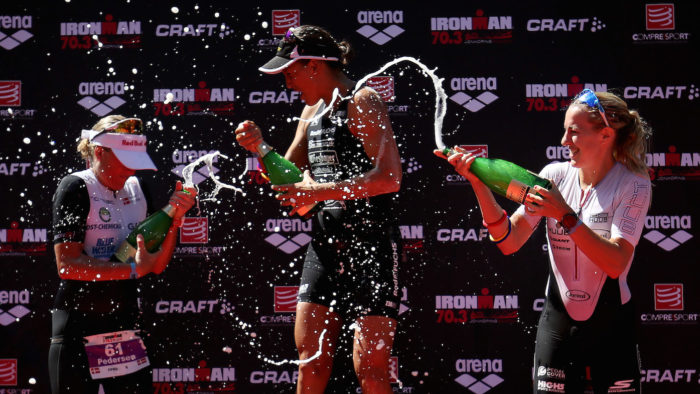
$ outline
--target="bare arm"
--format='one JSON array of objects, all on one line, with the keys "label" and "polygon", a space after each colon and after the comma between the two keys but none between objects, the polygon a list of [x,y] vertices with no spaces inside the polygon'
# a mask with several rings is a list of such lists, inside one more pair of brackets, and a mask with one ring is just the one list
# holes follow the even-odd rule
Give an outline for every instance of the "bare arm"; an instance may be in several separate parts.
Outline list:
[{"label": "bare arm", "polygon": [[[297,127],[294,138],[287,151],[285,157],[296,165],[300,169],[303,171],[309,169],[308,156],[308,149],[307,130],[310,122],[303,121],[299,121]],[[309,119],[313,117],[317,111],[320,105],[320,100],[319,103],[313,106],[305,106],[300,117],[303,119]]]},{"label": "bare arm", "polygon": [[[605,239],[582,223],[570,236],[578,248],[610,277],[615,279],[624,271],[634,251],[633,245],[623,238],[617,238]],[[538,186],[534,188],[541,196],[529,195],[526,199],[525,206],[540,215],[550,217],[560,221],[566,213],[574,213],[573,209],[565,202],[556,186],[553,182],[552,189],[548,190]]]},{"label": "bare arm", "polygon": [[131,269],[130,265],[117,262],[104,261],[90,257],[83,253],[83,243],[73,242],[58,243],[54,245],[54,249],[59,277],[63,279],[85,281],[99,281],[128,279],[131,273]]},{"label": "bare arm", "polygon": [[[128,279],[131,274],[131,265],[118,262],[113,262],[92,258],[83,253],[84,246],[82,242],[63,242],[54,245],[58,274],[61,279],[88,281],[95,281]],[[175,217],[161,246],[156,252],[150,253],[146,250],[143,235],[137,235],[137,252],[135,258],[137,276],[141,277],[151,272],[159,274],[164,270],[172,257],[176,242],[177,228],[186,212],[193,206],[197,191],[193,188],[187,188],[188,193],[183,192],[183,185],[178,180],[175,191],[170,198],[170,204],[176,207]]]},{"label": "bare arm", "polygon": [[[448,162],[453,165],[458,173],[466,178],[471,184],[476,196],[483,219],[485,223],[498,223],[504,214],[503,208],[499,205],[490,189],[473,174],[469,169],[475,158],[474,156],[457,147],[454,154],[448,158],[444,156],[440,150],[433,151],[437,156],[448,159]],[[503,254],[512,254],[519,250],[534,232],[534,228],[519,214],[515,214],[509,218],[510,222],[511,230],[510,234],[501,242],[496,244]],[[489,233],[495,238],[498,239],[507,234],[509,225],[508,221],[501,221],[498,225],[488,226]]]},{"label": "bare arm", "polygon": [[400,157],[389,118],[384,104],[376,93],[369,89],[362,89],[357,92],[348,106],[349,128],[353,135],[359,139],[365,152],[373,164],[372,168],[365,173],[355,177],[337,182],[321,183],[314,182],[307,174],[302,182],[292,185],[272,186],[275,190],[288,192],[278,196],[278,199],[283,200],[283,205],[305,205],[318,201],[359,199],[398,191],[401,183],[402,173]]}]

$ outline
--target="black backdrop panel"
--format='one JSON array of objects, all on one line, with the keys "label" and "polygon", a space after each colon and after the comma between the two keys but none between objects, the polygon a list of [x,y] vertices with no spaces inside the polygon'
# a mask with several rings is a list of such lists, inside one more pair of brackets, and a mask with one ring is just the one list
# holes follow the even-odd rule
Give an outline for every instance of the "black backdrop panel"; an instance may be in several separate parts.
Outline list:
[{"label": "black backdrop panel", "polygon": [[[182,168],[204,154],[219,150],[229,158],[218,158],[212,169],[222,180],[240,187],[245,195],[224,189],[214,201],[201,201],[183,229],[176,255],[163,275],[144,279],[141,298],[154,374],[154,392],[294,392],[295,366],[265,362],[296,358],[293,336],[295,294],[311,224],[285,216],[255,168],[255,160],[234,142],[233,129],[243,119],[254,119],[264,130],[266,140],[283,151],[290,142],[302,104],[298,94],[286,89],[282,76],[264,76],[256,69],[273,54],[281,32],[300,23],[322,25],[353,44],[358,55],[347,71],[356,80],[400,56],[414,56],[437,73],[448,97],[442,136],[447,144],[476,145],[490,154],[538,170],[551,161],[568,159],[560,144],[565,106],[582,87],[618,92],[655,128],[648,161],[654,184],[653,200],[629,279],[637,309],[645,393],[697,393],[700,382],[697,334],[700,305],[695,222],[700,178],[698,47],[698,5],[690,1],[668,3],[622,2],[388,2],[340,7],[316,1],[259,5],[228,2],[55,2],[17,2],[0,6],[0,174],[4,191],[0,208],[0,393],[48,393],[47,362],[52,301],[58,284],[51,242],[50,202],[57,183],[66,174],[85,167],[74,152],[79,132],[106,114],[137,116],[148,122],[149,150],[160,171],[144,174],[157,204],[164,205]],[[400,275],[403,298],[392,362],[395,393],[512,393],[529,391],[536,324],[541,309],[547,269],[546,243],[542,229],[514,256],[504,256],[487,240],[472,191],[443,161],[433,156],[435,93],[431,81],[412,63],[399,63],[376,79],[386,98],[404,165],[400,219],[403,241]],[[359,391],[352,369],[349,321],[346,325],[328,392],[343,393]],[[203,195],[214,189],[205,168],[194,177]],[[503,200],[509,212],[517,206]]]}]

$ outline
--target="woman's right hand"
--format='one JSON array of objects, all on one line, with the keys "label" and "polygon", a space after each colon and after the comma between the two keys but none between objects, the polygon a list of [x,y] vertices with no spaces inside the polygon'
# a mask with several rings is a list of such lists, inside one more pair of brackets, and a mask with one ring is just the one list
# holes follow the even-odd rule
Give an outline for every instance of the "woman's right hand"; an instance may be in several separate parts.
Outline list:
[{"label": "woman's right hand", "polygon": [[434,150],[434,154],[439,157],[446,159],[449,163],[453,165],[458,173],[467,179],[472,185],[476,184],[481,186],[482,182],[470,171],[470,167],[476,157],[462,148],[457,146],[451,149],[453,153],[448,157],[443,154],[442,150],[436,149]]},{"label": "woman's right hand", "polygon": [[263,142],[261,130],[254,122],[249,120],[245,120],[239,124],[235,131],[236,137],[237,142],[243,147],[247,150],[253,153],[256,153],[256,147]]}]

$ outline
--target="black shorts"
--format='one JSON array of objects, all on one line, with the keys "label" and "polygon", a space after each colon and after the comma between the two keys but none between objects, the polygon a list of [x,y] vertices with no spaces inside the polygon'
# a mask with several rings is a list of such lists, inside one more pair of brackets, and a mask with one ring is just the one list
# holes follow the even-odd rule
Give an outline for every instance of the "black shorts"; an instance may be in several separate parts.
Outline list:
[{"label": "black shorts", "polygon": [[[586,390],[592,388],[594,393],[640,393],[640,362],[636,336],[634,307],[630,301],[624,305],[612,307],[599,301],[596,311],[587,321],[575,321],[569,316],[559,298],[558,292],[554,291],[548,297],[538,325],[534,362],[533,393],[582,393]],[[608,278],[608,287],[613,289],[618,282]],[[550,281],[550,290],[557,285]]]},{"label": "black shorts", "polygon": [[355,319],[360,316],[377,315],[396,319],[398,315],[400,292],[398,281],[398,272],[399,256],[401,252],[399,232],[395,226],[382,226],[348,227],[331,225],[315,216],[313,239],[308,248],[303,269],[299,292],[299,301],[325,305],[345,319]]}]

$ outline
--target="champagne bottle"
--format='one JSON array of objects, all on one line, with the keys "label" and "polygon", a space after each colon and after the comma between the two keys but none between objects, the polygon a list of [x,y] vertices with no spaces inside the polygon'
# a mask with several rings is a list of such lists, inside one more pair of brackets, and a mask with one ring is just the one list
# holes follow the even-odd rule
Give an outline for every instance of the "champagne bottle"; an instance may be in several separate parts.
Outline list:
[{"label": "champagne bottle", "polygon": [[115,253],[116,258],[125,263],[129,263],[133,262],[137,249],[137,244],[136,240],[137,234],[142,234],[144,238],[146,250],[150,253],[156,251],[160,246],[167,234],[177,209],[169,204],[160,210],[149,216],[134,229],[121,244]]},{"label": "champagne bottle", "polygon": [[[299,182],[303,180],[303,173],[291,162],[273,150],[270,146],[263,142],[256,147],[257,152],[261,158],[266,170],[271,183],[275,185],[289,184]],[[297,213],[303,217],[310,213],[312,209],[317,205],[315,204],[299,207]]]},{"label": "champagne bottle", "polygon": [[[500,195],[518,203],[523,204],[528,193],[532,193],[532,189],[536,184],[546,189],[550,189],[551,185],[550,181],[541,177],[534,173],[511,162],[500,159],[481,158],[479,157],[472,162],[470,169],[477,177],[493,191]],[[445,148],[442,152],[445,156],[450,156],[454,152],[449,148]]]}]

